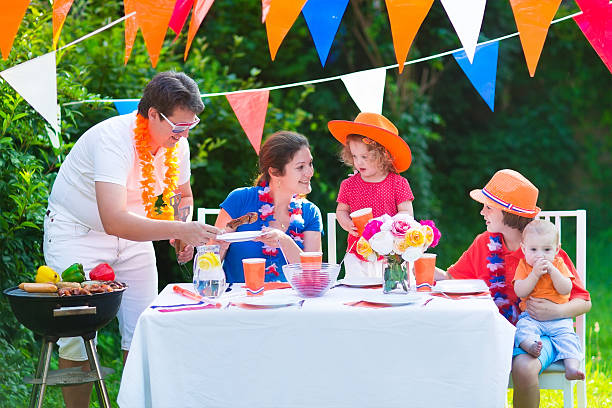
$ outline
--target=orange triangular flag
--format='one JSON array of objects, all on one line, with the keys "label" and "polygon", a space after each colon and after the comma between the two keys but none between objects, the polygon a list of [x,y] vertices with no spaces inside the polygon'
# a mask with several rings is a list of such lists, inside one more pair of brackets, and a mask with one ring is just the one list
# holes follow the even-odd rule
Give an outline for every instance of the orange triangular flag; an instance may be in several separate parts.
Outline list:
[{"label": "orange triangular flag", "polygon": [[534,77],[536,68],[541,54],[550,24],[560,5],[561,0],[510,0],[524,53],[531,78]]},{"label": "orange triangular flag", "polygon": [[[138,28],[137,20],[135,14],[125,20],[125,48],[124,65],[126,65],[130,57],[137,34]],[[137,0],[124,0],[124,14],[128,15],[135,11],[134,2]]]},{"label": "orange triangular flag", "polygon": [[243,92],[225,95],[249,140],[258,155],[261,143],[267,110],[269,94],[268,90],[263,91]]},{"label": "orange triangular flag", "polygon": [[197,31],[208,12],[210,8],[214,2],[214,0],[196,0],[192,13],[188,34],[188,37],[184,55],[184,60],[186,60],[188,55],[189,49]]},{"label": "orange triangular flag", "polygon": [[386,4],[389,17],[393,41],[396,57],[399,67],[399,72],[402,73],[407,56],[412,43],[420,27],[428,13],[433,3],[433,0],[386,0]]},{"label": "orange triangular flag", "polygon": [[271,0],[270,7],[266,20],[266,28],[271,56],[272,60],[274,60],[277,52],[283,40],[297,18],[307,0]]},{"label": "orange triangular flag", "polygon": [[163,43],[174,8],[176,0],[133,0],[133,4],[137,13],[136,16],[137,25],[141,29],[153,68],[155,68],[157,64]]},{"label": "orange triangular flag", "polygon": [[53,5],[53,48],[55,49],[66,17],[71,7],[74,0],[54,0]]},{"label": "orange triangular flag", "polygon": [[7,59],[13,44],[14,39],[17,33],[22,20],[31,0],[11,0],[2,5],[2,11],[0,14],[0,48],[2,55],[5,60]]}]

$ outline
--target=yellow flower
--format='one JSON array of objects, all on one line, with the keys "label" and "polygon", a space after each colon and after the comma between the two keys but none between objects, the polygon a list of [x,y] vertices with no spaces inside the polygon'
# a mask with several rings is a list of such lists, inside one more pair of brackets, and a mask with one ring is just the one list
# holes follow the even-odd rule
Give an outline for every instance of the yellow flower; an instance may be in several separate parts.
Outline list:
[{"label": "yellow flower", "polygon": [[394,252],[398,254],[401,254],[406,251],[407,248],[410,247],[410,243],[405,239],[398,239],[394,240]]},{"label": "yellow flower", "polygon": [[408,244],[408,246],[422,246],[425,241],[425,236],[421,230],[422,229],[415,228],[411,228],[408,232],[405,240]]},{"label": "yellow flower", "polygon": [[357,243],[356,252],[360,255],[365,259],[366,259],[371,255],[373,254],[373,251],[370,245],[366,239],[362,237],[360,237]]},{"label": "yellow flower", "polygon": [[433,230],[430,226],[426,225],[423,226],[425,237],[425,242],[427,246],[431,245],[434,239],[434,234]]}]

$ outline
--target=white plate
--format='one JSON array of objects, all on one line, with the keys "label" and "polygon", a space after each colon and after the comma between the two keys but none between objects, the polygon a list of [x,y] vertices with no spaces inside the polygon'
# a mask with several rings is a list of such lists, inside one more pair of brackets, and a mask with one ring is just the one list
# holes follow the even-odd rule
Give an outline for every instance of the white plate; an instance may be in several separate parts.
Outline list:
[{"label": "white plate", "polygon": [[427,295],[422,293],[414,292],[409,292],[406,294],[397,294],[393,293],[389,294],[378,293],[365,296],[360,300],[365,301],[372,303],[391,305],[398,306],[411,304],[420,302],[424,300]]},{"label": "white plate", "polygon": [[289,296],[285,295],[281,296],[266,296],[265,291],[263,296],[253,296],[249,297],[245,296],[239,299],[235,299],[232,303],[254,306],[268,307],[272,308],[277,307],[290,306],[296,304],[302,300],[302,299],[296,296]]},{"label": "white plate", "polygon": [[238,232],[234,232],[217,235],[216,239],[228,242],[238,242],[249,241],[262,235],[262,231],[240,231]]},{"label": "white plate", "polygon": [[476,293],[488,291],[489,289],[484,281],[479,279],[452,279],[446,280],[438,281],[432,290],[433,292],[452,293]]},{"label": "white plate", "polygon": [[342,279],[337,282],[337,285],[341,285],[349,287],[359,288],[368,287],[379,285],[383,286],[381,278],[369,277],[364,277],[357,279],[353,278],[347,279]]}]

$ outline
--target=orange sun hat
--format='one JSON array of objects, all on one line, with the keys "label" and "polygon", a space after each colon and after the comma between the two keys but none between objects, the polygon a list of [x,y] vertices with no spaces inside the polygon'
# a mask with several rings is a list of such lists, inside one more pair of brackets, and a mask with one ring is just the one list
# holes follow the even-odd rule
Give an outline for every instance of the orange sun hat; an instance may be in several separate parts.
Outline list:
[{"label": "orange sun hat", "polygon": [[469,193],[471,198],[483,204],[517,215],[527,218],[533,218],[540,212],[540,208],[536,206],[539,191],[529,180],[516,171],[508,169],[498,170],[484,188],[473,190]]},{"label": "orange sun hat", "polygon": [[385,147],[392,157],[394,167],[398,173],[405,171],[410,167],[412,157],[410,147],[399,135],[398,129],[384,116],[376,113],[364,112],[360,112],[354,121],[338,120],[333,120],[328,123],[328,127],[333,136],[345,146],[347,136],[353,134],[364,136],[375,141]]}]

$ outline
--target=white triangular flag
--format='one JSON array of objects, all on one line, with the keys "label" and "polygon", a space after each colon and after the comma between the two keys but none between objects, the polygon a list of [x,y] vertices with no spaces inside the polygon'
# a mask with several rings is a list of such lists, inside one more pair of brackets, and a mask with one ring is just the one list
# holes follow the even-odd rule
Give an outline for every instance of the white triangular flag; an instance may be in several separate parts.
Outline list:
[{"label": "white triangular flag", "polygon": [[0,76],[10,84],[21,97],[25,100],[48,121],[52,128],[57,132],[59,132],[57,113],[57,95],[56,72],[56,63],[55,52],[49,53],[22,63],[0,72]]},{"label": "white triangular flag", "polygon": [[469,61],[472,63],[482,23],[486,4],[486,0],[441,0],[443,6],[458,36],[460,41],[463,46]]},{"label": "white triangular flag", "polygon": [[362,71],[340,76],[349,93],[361,112],[365,112],[382,113],[383,99],[385,86],[386,72],[386,68],[378,68],[374,69]]}]

